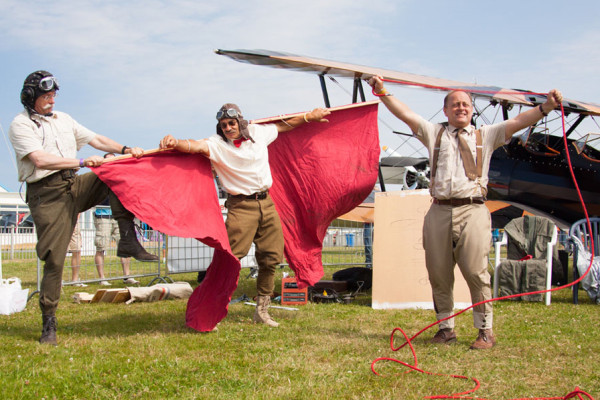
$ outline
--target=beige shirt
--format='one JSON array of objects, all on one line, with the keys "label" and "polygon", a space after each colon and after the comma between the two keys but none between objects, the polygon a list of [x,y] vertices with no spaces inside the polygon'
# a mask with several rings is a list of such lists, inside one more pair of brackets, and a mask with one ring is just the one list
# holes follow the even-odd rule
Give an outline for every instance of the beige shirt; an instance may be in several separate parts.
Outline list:
[{"label": "beige shirt", "polygon": [[41,150],[54,155],[65,158],[76,158],[78,150],[92,140],[97,134],[78,123],[66,113],[54,112],[52,116],[43,116],[35,113],[30,117],[26,110],[14,117],[9,129],[9,137],[16,154],[19,181],[25,181],[29,183],[35,182],[58,171],[36,168],[27,155],[35,151]]},{"label": "beige shirt", "polygon": [[225,141],[218,135],[214,135],[208,138],[207,142],[210,153],[210,159],[215,169],[223,187],[229,194],[236,195],[240,194],[247,195],[264,191],[270,188],[273,182],[268,159],[268,145],[278,137],[277,125],[270,124],[266,125],[251,124],[248,126],[250,136],[254,139],[255,143],[249,140],[242,142],[239,148],[234,146],[231,141]]},{"label": "beige shirt", "polygon": [[[482,143],[482,177],[475,180],[469,180],[466,175],[458,147],[458,142],[455,132],[456,128],[450,125],[443,131],[440,147],[436,174],[433,185],[430,189],[432,196],[439,199],[462,198],[485,196],[487,193],[488,175],[490,162],[493,151],[507,142],[505,138],[505,122],[502,123],[481,127]],[[432,161],[436,137],[443,125],[432,123],[422,118],[418,131],[415,136],[426,146],[429,152],[430,166]],[[475,127],[471,125],[464,129],[468,132],[463,134],[475,161],[476,153],[476,146]]]}]

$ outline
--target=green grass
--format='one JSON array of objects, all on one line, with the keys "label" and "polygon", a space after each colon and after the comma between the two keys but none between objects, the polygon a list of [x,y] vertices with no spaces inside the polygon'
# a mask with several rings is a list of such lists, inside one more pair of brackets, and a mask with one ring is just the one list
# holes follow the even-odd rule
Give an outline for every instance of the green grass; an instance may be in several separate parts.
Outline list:
[{"label": "green grass", "polygon": [[[412,363],[408,348],[393,353],[389,347],[389,334],[397,326],[412,335],[434,320],[432,310],[372,310],[370,293],[361,294],[350,304],[307,304],[296,311],[272,310],[271,314],[281,325],[276,329],[250,323],[254,308],[240,303],[231,305],[229,314],[220,324],[217,332],[202,334],[185,327],[186,300],[169,300],[155,303],[113,304],[75,304],[69,299],[82,288],[65,287],[58,312],[58,347],[37,344],[41,329],[41,318],[35,295],[24,312],[0,317],[0,366],[1,374],[0,399],[384,399],[421,399],[427,396],[462,392],[474,388],[474,382],[411,372],[394,363],[379,363],[376,370],[385,376],[376,376],[369,368],[376,357],[391,357]],[[457,317],[458,344],[438,347],[427,343],[437,328],[426,332],[414,341],[419,367],[431,372],[473,377],[481,381],[481,388],[470,396],[491,399],[503,399],[564,396],[578,386],[596,398],[600,395],[600,370],[597,363],[600,350],[600,308],[592,303],[582,290],[579,305],[572,305],[570,289],[553,294],[552,305],[511,301],[495,303],[495,331],[499,344],[490,351],[472,351],[467,349],[476,336],[470,312]],[[25,287],[35,286],[35,263],[4,263],[4,277],[21,276]],[[255,280],[247,279],[244,269],[234,298],[246,294],[251,297],[256,293]],[[195,287],[195,274],[172,275],[173,280],[186,280]],[[92,285],[82,290],[93,292],[99,287]],[[336,270],[326,266],[326,277]],[[283,272],[278,270],[277,285]]]}]

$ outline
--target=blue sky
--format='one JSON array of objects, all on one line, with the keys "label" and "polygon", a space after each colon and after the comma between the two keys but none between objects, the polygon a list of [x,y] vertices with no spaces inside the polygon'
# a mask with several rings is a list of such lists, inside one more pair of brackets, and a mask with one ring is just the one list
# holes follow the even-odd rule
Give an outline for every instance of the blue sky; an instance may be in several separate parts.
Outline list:
[{"label": "blue sky", "polygon": [[[127,145],[153,149],[165,134],[191,138],[209,137],[214,131],[216,110],[225,102],[237,102],[249,119],[303,111],[324,105],[316,75],[268,68],[239,63],[213,53],[214,49],[267,49],[456,80],[545,92],[556,86],[569,98],[600,104],[597,70],[600,63],[600,28],[596,22],[600,5],[597,1],[471,1],[373,0],[366,2],[343,0],[314,1],[258,0],[219,2],[203,0],[59,0],[51,2],[14,0],[0,2],[0,53],[2,77],[0,81],[0,185],[11,191],[19,190],[13,152],[7,137],[10,122],[22,108],[18,97],[25,76],[39,68],[51,71],[61,83],[56,109],[71,114],[77,121],[91,129]],[[428,119],[441,109],[442,94],[394,86],[390,91]],[[419,143],[403,144],[406,139],[392,134],[390,130],[407,131],[406,126],[381,109],[380,142],[404,155],[421,155]],[[333,106],[350,103],[351,81],[337,79],[341,86],[328,83]],[[581,127],[581,133],[600,132],[599,126]],[[96,154],[89,146],[80,156]]]}]

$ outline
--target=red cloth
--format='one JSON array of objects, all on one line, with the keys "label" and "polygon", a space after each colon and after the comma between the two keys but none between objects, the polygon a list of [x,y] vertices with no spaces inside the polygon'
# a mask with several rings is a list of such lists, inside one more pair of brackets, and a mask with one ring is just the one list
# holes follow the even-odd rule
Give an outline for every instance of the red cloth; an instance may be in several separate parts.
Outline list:
[{"label": "red cloth", "polygon": [[240,269],[240,262],[231,251],[213,179],[210,163],[206,157],[198,154],[188,154],[170,151],[150,155],[139,159],[129,158],[108,163],[93,170],[115,193],[127,209],[156,230],[174,236],[195,238],[216,249],[203,284],[196,288],[188,301],[186,316],[187,325],[199,331],[211,331],[227,314],[227,307],[237,286]]},{"label": "red cloth", "polygon": [[[300,286],[310,285],[318,281],[323,274],[321,258],[322,241],[332,220],[354,208],[368,196],[376,181],[379,152],[377,121],[377,103],[333,112],[328,118],[330,122],[305,124],[288,133],[282,133],[268,148],[274,182],[271,193],[281,218],[284,232],[286,259],[295,273]],[[185,324],[199,331],[210,331],[226,316],[228,305],[237,286],[241,264],[231,252],[213,180],[209,161],[204,156],[162,151],[139,159],[126,159],[108,163],[93,170],[116,194],[127,209],[158,231],[174,236],[195,238],[216,249],[213,260],[201,285],[196,288],[188,301]]]},{"label": "red cloth", "polygon": [[323,241],[328,227],[333,220],[358,206],[371,192],[377,179],[379,152],[379,143],[377,123],[377,103],[370,105],[335,111],[327,117],[329,123],[314,122],[302,125],[289,132],[281,133],[269,147],[269,160],[274,182],[270,191],[282,222],[285,241],[285,258],[295,274],[299,287],[312,286],[324,275],[321,254]]}]

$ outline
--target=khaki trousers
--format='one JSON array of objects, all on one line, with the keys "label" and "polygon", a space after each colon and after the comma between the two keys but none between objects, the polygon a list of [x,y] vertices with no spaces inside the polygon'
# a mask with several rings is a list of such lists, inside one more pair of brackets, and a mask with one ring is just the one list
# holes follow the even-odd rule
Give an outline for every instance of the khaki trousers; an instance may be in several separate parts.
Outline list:
[{"label": "khaki trousers", "polygon": [[280,219],[270,195],[264,199],[260,200],[235,197],[229,197],[225,204],[228,211],[226,227],[232,252],[238,259],[246,256],[253,242],[256,250],[255,254],[258,265],[257,292],[258,296],[271,296],[274,288],[274,276],[277,265],[283,261],[284,239]]},{"label": "khaki trousers", "polygon": [[[448,205],[432,204],[425,218],[423,230],[423,244],[425,251],[427,268],[432,289],[436,318],[440,320],[453,314],[454,304],[453,292],[454,282],[454,269],[457,264],[469,287],[472,304],[491,299],[492,294],[488,269],[488,255],[491,243],[491,216],[485,204],[474,204],[455,207]],[[493,320],[492,307],[490,302],[473,308],[474,327],[478,329],[491,329]],[[450,319],[440,323],[439,328],[454,328],[454,320]]]},{"label": "khaki trousers", "polygon": [[27,191],[26,200],[29,206],[36,228],[38,241],[36,247],[37,255],[44,263],[39,300],[40,307],[43,315],[55,315],[61,293],[63,269],[68,246],[75,226],[80,213],[100,203],[109,195],[114,218],[133,218],[133,214],[126,210],[118,199],[100,179],[92,172],[64,179],[59,171],[35,183],[27,183]]}]

